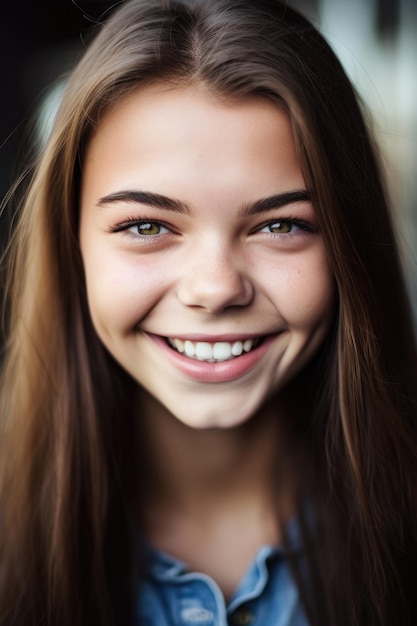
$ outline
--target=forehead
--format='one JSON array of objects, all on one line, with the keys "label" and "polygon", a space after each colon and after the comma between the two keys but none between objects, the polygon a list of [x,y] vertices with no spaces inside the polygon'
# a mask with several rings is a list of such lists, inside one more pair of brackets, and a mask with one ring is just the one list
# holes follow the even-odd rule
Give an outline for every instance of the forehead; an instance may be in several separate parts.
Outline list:
[{"label": "forehead", "polygon": [[296,153],[290,120],[286,113],[269,100],[258,98],[235,99],[215,96],[202,86],[175,88],[164,85],[153,85],[138,89],[121,99],[103,115],[87,148],[83,170],[83,182],[84,196],[94,186],[96,197],[103,196],[116,190],[138,188],[179,198],[191,205],[197,202],[204,206],[210,203],[230,205],[235,201],[243,203],[284,190],[303,187],[304,183]]},{"label": "forehead", "polygon": [[[200,138],[209,123],[216,124],[220,130],[234,132],[236,141],[239,135],[243,137],[252,137],[256,134],[261,140],[269,135],[267,127],[273,128],[280,124],[282,131],[287,131],[281,133],[281,143],[292,143],[293,139],[288,116],[278,105],[267,98],[251,95],[240,98],[230,95],[216,94],[203,84],[198,83],[182,86],[177,86],[167,83],[153,83],[137,88],[123,96],[104,111],[90,138],[90,143],[96,143],[98,138],[122,133],[126,126],[130,128],[132,139],[134,131],[139,131],[143,142],[157,133],[168,137],[178,131],[176,139],[180,140],[180,133],[185,128],[180,125],[185,121],[196,138]],[[213,142],[220,137],[212,136]]]}]

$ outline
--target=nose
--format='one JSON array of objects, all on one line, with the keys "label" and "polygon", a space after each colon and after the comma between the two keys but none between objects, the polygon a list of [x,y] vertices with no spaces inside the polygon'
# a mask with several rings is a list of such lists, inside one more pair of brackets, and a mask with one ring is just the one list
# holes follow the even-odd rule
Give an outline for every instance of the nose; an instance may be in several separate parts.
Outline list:
[{"label": "nose", "polygon": [[211,313],[218,313],[230,307],[244,307],[250,304],[254,296],[254,287],[249,275],[230,249],[217,250],[205,250],[201,249],[194,252],[191,262],[186,263],[177,286],[177,296],[184,306],[200,308]]}]

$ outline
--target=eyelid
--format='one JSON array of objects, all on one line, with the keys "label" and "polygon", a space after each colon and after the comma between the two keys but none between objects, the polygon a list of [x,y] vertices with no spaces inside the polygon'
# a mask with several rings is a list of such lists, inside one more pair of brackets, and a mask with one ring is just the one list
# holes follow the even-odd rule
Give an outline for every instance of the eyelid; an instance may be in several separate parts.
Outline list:
[{"label": "eyelid", "polygon": [[[269,219],[264,222],[256,227],[253,232],[260,232],[264,228],[273,224],[278,223],[287,223],[299,227],[303,231],[307,233],[318,233],[318,227],[310,221],[299,218],[293,217],[287,216],[289,217],[282,217],[277,217],[274,219]],[[290,236],[290,233],[282,233],[282,236]],[[281,233],[276,233],[274,234],[279,236]],[[273,235],[274,233],[270,233]]]},{"label": "eyelid", "polygon": [[[165,228],[171,232],[175,232],[173,227],[169,224],[161,220],[144,216],[140,217],[130,217],[114,225],[110,226],[109,231],[113,233],[128,231],[129,228],[145,223],[156,224],[160,226]],[[139,237],[141,236],[139,233],[135,236]],[[152,236],[156,237],[157,235]]]}]

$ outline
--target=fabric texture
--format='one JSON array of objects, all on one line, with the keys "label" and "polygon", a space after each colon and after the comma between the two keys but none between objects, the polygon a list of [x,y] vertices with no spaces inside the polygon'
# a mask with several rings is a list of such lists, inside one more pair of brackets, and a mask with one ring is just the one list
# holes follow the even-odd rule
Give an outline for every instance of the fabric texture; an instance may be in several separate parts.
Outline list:
[{"label": "fabric texture", "polygon": [[146,575],[140,580],[137,607],[137,626],[309,626],[301,603],[298,591],[291,574],[287,558],[283,549],[278,547],[266,546],[261,548],[228,604],[216,582],[205,574],[188,571],[186,564],[165,553],[146,545]]}]

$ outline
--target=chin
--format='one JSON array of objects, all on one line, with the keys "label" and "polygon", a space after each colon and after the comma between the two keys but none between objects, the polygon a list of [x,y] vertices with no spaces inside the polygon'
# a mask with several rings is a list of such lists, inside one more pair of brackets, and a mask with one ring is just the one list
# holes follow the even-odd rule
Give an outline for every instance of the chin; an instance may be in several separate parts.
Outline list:
[{"label": "chin", "polygon": [[235,406],[233,411],[229,412],[225,411],[224,407],[219,409],[208,409],[204,413],[196,411],[181,413],[177,411],[170,411],[174,418],[189,428],[197,430],[226,430],[236,428],[248,422],[254,415],[258,411],[254,410],[238,413]]}]

